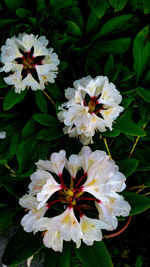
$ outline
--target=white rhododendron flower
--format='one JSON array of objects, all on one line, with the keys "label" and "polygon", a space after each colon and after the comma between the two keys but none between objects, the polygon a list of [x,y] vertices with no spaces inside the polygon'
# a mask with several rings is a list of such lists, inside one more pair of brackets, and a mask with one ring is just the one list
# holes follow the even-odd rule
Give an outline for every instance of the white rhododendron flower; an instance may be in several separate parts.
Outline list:
[{"label": "white rhododendron flower", "polygon": [[5,139],[6,137],[6,132],[4,131],[0,131],[0,139]]},{"label": "white rhododendron flower", "polygon": [[[71,155],[67,161],[66,152],[62,150],[58,153],[53,153],[49,160],[40,160],[36,163],[37,169],[31,176],[31,181],[28,193],[19,200],[19,204],[28,210],[28,214],[23,217],[21,223],[25,231],[29,232],[33,231],[35,233],[39,231],[43,231],[43,242],[45,246],[54,250],[62,252],[63,248],[63,241],[69,241],[74,240],[78,249],[82,241],[88,245],[93,245],[93,241],[100,241],[102,238],[102,229],[113,230],[117,228],[118,224],[117,216],[129,216],[130,206],[120,193],[125,189],[125,176],[119,171],[119,167],[109,157],[105,152],[99,150],[92,152],[88,146],[84,146],[78,155]],[[92,218],[91,216],[92,209]]]},{"label": "white rhododendron flower", "polygon": [[111,131],[113,122],[119,115],[124,109],[124,108],[119,105],[122,100],[122,98],[119,91],[118,91],[113,83],[109,83],[108,78],[103,76],[98,76],[94,79],[88,76],[79,80],[73,82],[74,88],[69,88],[65,90],[65,95],[68,101],[63,104],[59,107],[60,112],[58,113],[58,117],[60,121],[64,122],[65,126],[64,129],[64,133],[69,135],[70,137],[74,137],[79,136],[80,140],[82,144],[86,145],[93,142],[92,138],[95,134],[95,131],[105,132],[107,126]]},{"label": "white rhododendron flower", "polygon": [[14,36],[6,40],[6,44],[1,48],[2,53],[1,56],[1,62],[3,63],[3,67],[0,70],[6,72],[6,73],[11,72],[9,76],[4,78],[6,83],[15,87],[15,92],[18,93],[25,90],[26,87],[30,87],[33,90],[39,90],[37,89],[43,90],[45,87],[45,83],[49,82],[54,83],[58,69],[57,65],[59,64],[59,60],[57,54],[53,52],[53,48],[47,48],[48,40],[43,36],[39,37],[32,34],[22,33],[18,37]]}]

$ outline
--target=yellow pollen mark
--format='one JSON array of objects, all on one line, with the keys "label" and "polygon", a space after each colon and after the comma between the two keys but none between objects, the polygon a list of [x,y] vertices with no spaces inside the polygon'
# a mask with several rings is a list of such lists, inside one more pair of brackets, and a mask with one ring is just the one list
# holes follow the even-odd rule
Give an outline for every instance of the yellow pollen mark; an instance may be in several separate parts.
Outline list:
[{"label": "yellow pollen mark", "polygon": [[106,116],[109,116],[112,110],[110,108],[109,110],[105,110],[104,112]]},{"label": "yellow pollen mark", "polygon": [[95,225],[92,225],[92,228],[95,228]]},{"label": "yellow pollen mark", "polygon": [[91,186],[96,183],[96,181],[98,180],[94,179],[87,185],[90,186]]},{"label": "yellow pollen mark", "polygon": [[75,198],[72,202],[72,205],[75,206],[76,204]]},{"label": "yellow pollen mark", "polygon": [[68,213],[63,219],[62,222],[63,223],[69,224],[70,222],[70,217]]},{"label": "yellow pollen mark", "polygon": [[73,225],[77,224],[76,223],[75,219],[74,221],[73,219]]},{"label": "yellow pollen mark", "polygon": [[73,191],[69,189],[67,192],[68,195],[72,197],[74,195]]}]

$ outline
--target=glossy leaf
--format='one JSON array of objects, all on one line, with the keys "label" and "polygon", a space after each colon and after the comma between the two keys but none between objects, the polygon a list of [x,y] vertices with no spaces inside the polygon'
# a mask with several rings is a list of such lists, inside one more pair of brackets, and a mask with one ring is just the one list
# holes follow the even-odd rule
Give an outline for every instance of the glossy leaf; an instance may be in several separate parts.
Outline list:
[{"label": "glossy leaf", "polygon": [[139,80],[143,73],[149,65],[150,57],[150,43],[148,39],[149,31],[149,26],[145,26],[136,36],[133,45],[133,54],[134,62],[133,66],[136,76],[136,78],[137,84]]},{"label": "glossy leaf", "polygon": [[2,257],[2,262],[6,265],[13,266],[18,264],[26,260],[27,259],[43,247],[43,244],[41,234],[36,234],[34,237],[33,233],[29,233],[25,232],[22,228],[19,228],[15,235],[11,238],[6,247],[4,253]]},{"label": "glossy leaf", "polygon": [[95,40],[103,36],[114,33],[119,32],[121,31],[119,30],[123,30],[124,31],[130,27],[132,27],[131,18],[132,20],[133,16],[132,14],[129,14],[125,15],[121,15],[113,18],[107,21],[101,28],[98,34],[94,36],[93,40]]},{"label": "glossy leaf", "polygon": [[47,101],[44,95],[41,91],[38,91],[34,92],[34,94],[36,103],[39,108],[43,113],[47,113],[48,108],[47,103]]},{"label": "glossy leaf", "polygon": [[25,97],[27,93],[27,90],[22,92],[19,94],[20,93],[15,93],[14,89],[12,87],[12,90],[11,88],[5,96],[3,104],[3,108],[4,110],[8,110],[12,108],[14,106],[22,101]]},{"label": "glossy leaf", "polygon": [[138,194],[133,193],[129,192],[123,192],[123,195],[126,201],[128,201],[131,206],[130,216],[138,214],[143,212],[149,208],[150,208],[150,199],[149,197]]},{"label": "glossy leaf", "polygon": [[55,126],[59,124],[59,123],[58,119],[53,117],[53,116],[45,114],[40,114],[41,113],[37,114],[34,114],[33,117],[34,120],[42,125],[47,126]]},{"label": "glossy leaf", "polygon": [[124,8],[127,3],[127,0],[109,0],[110,3],[114,9],[115,12],[120,11]]},{"label": "glossy leaf", "polygon": [[147,90],[141,87],[138,87],[137,89],[137,93],[143,98],[145,102],[150,103],[150,90]]},{"label": "glossy leaf", "polygon": [[39,132],[37,136],[37,139],[42,140],[47,140],[51,141],[49,140],[54,140],[59,138],[63,136],[64,135],[62,129],[61,130],[60,126],[56,126],[48,129],[43,129],[40,131]]},{"label": "glossy leaf", "polygon": [[117,165],[119,165],[119,171],[121,172],[127,177],[131,176],[135,171],[136,170],[139,163],[139,160],[132,158],[130,159],[125,159],[117,162]]},{"label": "glossy leaf", "polygon": [[76,253],[82,263],[82,266],[85,267],[97,267],[98,265],[101,267],[113,267],[113,264],[111,258],[107,249],[103,241],[99,242],[94,242],[94,245],[92,246],[87,246],[86,244],[82,243],[81,247],[78,249],[76,249]]},{"label": "glossy leaf", "polygon": [[88,0],[88,3],[92,10],[98,18],[104,17],[102,16],[104,15],[106,11],[109,6],[109,4],[108,0],[102,1],[104,0]]},{"label": "glossy leaf", "polygon": [[63,249],[62,253],[53,251],[52,249],[47,249],[47,253],[46,254],[44,263],[44,267],[48,267],[52,265],[54,267],[70,267],[71,248],[71,242],[64,242],[63,245]]},{"label": "glossy leaf", "polygon": [[82,34],[82,32],[79,26],[73,21],[66,21],[66,22],[68,29],[67,29],[69,33],[70,33],[75,36],[81,36]]}]

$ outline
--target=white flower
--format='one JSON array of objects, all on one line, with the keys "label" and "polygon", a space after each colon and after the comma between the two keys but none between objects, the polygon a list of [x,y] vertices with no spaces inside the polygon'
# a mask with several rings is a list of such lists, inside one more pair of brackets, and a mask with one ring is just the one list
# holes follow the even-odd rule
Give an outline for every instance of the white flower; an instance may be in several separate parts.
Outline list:
[{"label": "white flower", "polygon": [[[120,172],[118,167],[113,160],[112,161],[104,151],[97,150],[92,152],[90,148],[85,146],[78,155],[72,154],[67,161],[65,151],[62,150],[58,153],[53,153],[50,158],[50,160],[39,160],[37,164],[38,170],[31,175],[31,182],[29,185],[29,194],[21,198],[19,202],[21,206],[29,209],[28,214],[23,217],[21,223],[25,231],[32,232],[43,231],[44,236],[43,241],[46,247],[51,248],[56,251],[62,251],[63,247],[63,240],[68,241],[72,241],[76,243],[76,247],[79,248],[82,241],[88,245],[92,245],[94,241],[100,241],[102,238],[102,229],[111,230],[115,229],[118,224],[117,216],[125,216],[123,217],[129,216],[130,206],[119,193],[125,188],[125,176]],[[97,220],[97,211],[100,217]],[[92,209],[92,218],[90,218],[91,211]],[[59,203],[58,209],[57,207],[57,203]],[[44,216],[46,211],[46,218]]]},{"label": "white flower", "polygon": [[37,89],[44,90],[46,82],[54,83],[58,69],[57,65],[59,64],[59,60],[57,54],[53,52],[53,48],[47,48],[48,40],[43,36],[39,37],[32,34],[22,33],[18,37],[14,36],[6,40],[6,44],[1,48],[2,53],[1,56],[1,62],[3,63],[3,67],[0,70],[6,72],[13,72],[9,76],[4,79],[6,83],[15,87],[15,92],[18,93],[25,90],[26,87],[31,87],[32,90],[39,90]]},{"label": "white flower", "polygon": [[44,231],[44,235],[43,242],[46,247],[51,248],[55,251],[59,251],[62,252],[63,246],[63,237],[62,239],[58,226],[57,228],[57,224],[54,223],[54,217],[53,219],[49,218],[42,218],[36,221],[33,227],[34,228],[34,232],[40,231]]},{"label": "white flower", "polygon": [[113,230],[117,228],[118,224],[118,220],[117,220],[116,216],[121,216],[125,217],[129,215],[130,206],[127,201],[125,201],[123,197],[119,195],[118,194],[116,198],[107,197],[109,202],[102,201],[104,202],[100,203],[95,203],[99,213],[99,219],[101,220],[107,225],[105,229],[109,230]]},{"label": "white flower", "polygon": [[50,160],[39,160],[36,164],[38,168],[38,169],[42,169],[50,171],[56,173],[57,175],[61,175],[64,167],[65,163],[66,152],[63,150],[62,150],[58,153],[52,153],[51,158],[50,156]]},{"label": "white flower", "polygon": [[1,131],[0,134],[0,139],[2,139],[6,138],[6,132],[5,131]]},{"label": "white flower", "polygon": [[101,241],[102,239],[102,234],[101,229],[106,229],[106,227],[107,225],[101,221],[97,219],[93,219],[89,218],[85,215],[84,215],[80,217],[80,223],[83,235],[82,239],[84,243],[86,243],[88,245],[93,245],[93,242],[96,241]]},{"label": "white flower", "polygon": [[43,206],[41,209],[37,210],[38,203],[35,197],[33,197],[29,195],[26,195],[20,199],[19,202],[20,205],[29,210],[28,214],[27,214],[22,218],[21,223],[24,228],[25,231],[28,232],[32,232],[33,230],[33,226],[34,224],[39,218],[43,217],[48,208],[49,207]]},{"label": "white flower", "polygon": [[107,126],[111,131],[113,122],[119,115],[123,111],[123,107],[119,106],[122,98],[119,92],[113,83],[109,83],[107,77],[99,76],[94,79],[89,76],[73,82],[74,88],[69,88],[65,90],[65,95],[69,102],[66,102],[59,107],[60,112],[58,113],[58,117],[60,121],[64,122],[65,126],[64,133],[68,133],[70,137],[79,136],[81,142],[85,145],[93,142],[92,137],[95,135],[95,131],[105,132]]}]

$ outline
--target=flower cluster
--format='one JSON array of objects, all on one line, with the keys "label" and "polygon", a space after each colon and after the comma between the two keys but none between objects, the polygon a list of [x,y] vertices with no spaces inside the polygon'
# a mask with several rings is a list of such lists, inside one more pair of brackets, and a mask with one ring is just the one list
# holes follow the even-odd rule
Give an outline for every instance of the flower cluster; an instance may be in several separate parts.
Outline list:
[{"label": "flower cluster", "polygon": [[9,76],[4,78],[6,83],[15,87],[15,92],[19,93],[27,87],[31,87],[32,90],[45,89],[45,83],[48,82],[53,83],[57,73],[59,61],[57,54],[53,52],[53,48],[47,48],[48,40],[43,36],[39,37],[32,34],[27,34],[23,33],[16,37],[8,38],[5,45],[1,47],[2,52],[1,57],[1,62],[3,63],[3,67],[0,70],[1,72],[4,71],[7,73],[11,73]]},{"label": "flower cluster", "polygon": [[44,236],[43,241],[46,247],[51,248],[56,251],[62,251],[63,247],[63,240],[67,241],[74,240],[78,249],[82,241],[88,245],[92,245],[94,241],[100,241],[102,237],[101,229],[111,230],[116,229],[118,223],[117,216],[129,216],[130,206],[119,193],[125,188],[125,176],[119,172],[119,168],[115,165],[114,161],[110,159],[105,152],[98,150],[93,153],[88,146],[84,146],[78,155],[72,154],[67,161],[64,149],[57,153],[52,153],[50,160],[39,160],[36,164],[38,169],[31,176],[31,182],[29,185],[29,192],[21,198],[19,202],[29,212],[23,218],[21,223],[25,231],[32,232],[42,231]]},{"label": "flower cluster", "polygon": [[92,139],[97,129],[101,132],[105,132],[107,127],[112,131],[112,124],[115,119],[119,116],[119,113],[123,111],[123,107],[119,106],[122,98],[119,92],[116,88],[114,84],[109,82],[107,77],[99,76],[94,79],[88,76],[79,80],[73,82],[74,88],[69,88],[65,90],[65,95],[68,101],[61,105],[60,110],[61,110],[58,114],[58,118],[66,125],[64,129],[64,133],[68,133],[70,137],[80,136],[79,137],[82,144],[86,145],[93,142]]}]

